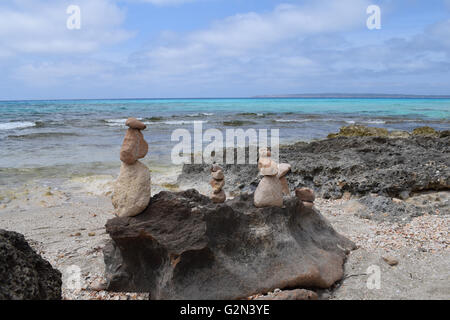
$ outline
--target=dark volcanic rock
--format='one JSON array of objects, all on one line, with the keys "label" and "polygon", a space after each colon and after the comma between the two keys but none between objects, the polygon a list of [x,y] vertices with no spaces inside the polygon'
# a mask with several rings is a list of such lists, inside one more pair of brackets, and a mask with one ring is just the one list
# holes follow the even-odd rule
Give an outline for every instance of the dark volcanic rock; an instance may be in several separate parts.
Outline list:
[{"label": "dark volcanic rock", "polygon": [[23,235],[13,232],[0,230],[0,300],[42,300],[46,299],[51,300],[57,300],[61,299],[61,288],[62,284],[61,277],[61,273],[57,270],[53,269],[51,265],[33,250],[24,239]]},{"label": "dark volcanic rock", "polygon": [[285,197],[284,208],[254,208],[252,196],[245,194],[221,204],[214,204],[195,190],[188,190],[180,193],[162,192],[153,197],[147,210],[138,216],[130,218],[114,218],[107,222],[106,229],[112,239],[104,250],[108,290],[117,291],[149,292],[151,299],[238,299],[261,293],[266,293],[278,288],[328,288],[342,278],[344,261],[347,253],[356,247],[351,241],[338,234],[334,230],[317,210],[305,208],[296,197]]},{"label": "dark volcanic rock", "polygon": [[[373,193],[397,198],[402,191],[417,192],[433,190],[450,190],[450,137],[413,136],[409,138],[368,137],[342,137],[317,141],[309,143],[302,142],[280,148],[280,162],[290,163],[292,167],[291,172],[287,177],[292,192],[295,188],[306,187],[315,190],[318,195],[324,198],[341,198],[344,192],[362,196]],[[238,194],[240,190],[252,192],[259,182],[257,165],[226,165],[224,169],[227,180],[227,191]],[[184,180],[191,179],[202,181],[208,179],[208,174],[204,171],[207,166],[198,166],[185,165],[182,174],[179,179],[182,184]]]},{"label": "dark volcanic rock", "polygon": [[378,196],[370,195],[359,198],[361,199],[350,200],[345,206],[351,207],[351,210],[359,217],[371,220],[380,221],[386,221],[402,223],[406,223],[410,221],[414,218],[426,214],[432,215],[436,214],[443,215],[450,214],[450,201],[449,203],[450,193],[446,191],[434,193],[434,196],[424,194],[410,198],[406,201],[401,201],[403,200],[382,196]]}]

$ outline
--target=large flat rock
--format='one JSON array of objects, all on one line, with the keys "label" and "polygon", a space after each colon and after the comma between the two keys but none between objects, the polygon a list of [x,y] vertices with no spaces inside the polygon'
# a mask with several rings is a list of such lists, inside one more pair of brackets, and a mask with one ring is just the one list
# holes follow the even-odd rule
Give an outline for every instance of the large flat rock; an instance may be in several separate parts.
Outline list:
[{"label": "large flat rock", "polygon": [[149,292],[151,299],[237,299],[260,293],[266,293],[277,288],[328,288],[342,278],[344,261],[348,252],[355,247],[351,241],[338,234],[316,209],[307,209],[296,197],[285,198],[284,208],[254,208],[252,196],[245,194],[221,204],[214,204],[195,190],[188,190],[180,193],[162,192],[154,196],[145,212],[135,217],[110,219],[105,226],[112,239],[104,250],[108,290],[116,291]]}]

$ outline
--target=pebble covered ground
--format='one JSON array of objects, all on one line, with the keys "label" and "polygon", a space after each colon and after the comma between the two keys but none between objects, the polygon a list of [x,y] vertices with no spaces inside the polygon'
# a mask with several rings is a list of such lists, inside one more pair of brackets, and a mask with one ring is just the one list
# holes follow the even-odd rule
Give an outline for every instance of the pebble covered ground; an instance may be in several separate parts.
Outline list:
[{"label": "pebble covered ground", "polygon": [[[345,205],[348,200],[331,200],[317,199],[316,206],[327,219],[342,233],[361,247],[368,249],[377,249],[382,248],[390,251],[394,251],[403,248],[413,248],[421,251],[434,253],[449,250],[450,240],[450,212],[439,212],[431,215],[427,213],[421,216],[417,217],[406,223],[376,222],[372,220],[358,218],[352,213],[344,211],[349,206]],[[347,223],[352,225],[359,224],[364,224],[364,227],[349,229]]]}]

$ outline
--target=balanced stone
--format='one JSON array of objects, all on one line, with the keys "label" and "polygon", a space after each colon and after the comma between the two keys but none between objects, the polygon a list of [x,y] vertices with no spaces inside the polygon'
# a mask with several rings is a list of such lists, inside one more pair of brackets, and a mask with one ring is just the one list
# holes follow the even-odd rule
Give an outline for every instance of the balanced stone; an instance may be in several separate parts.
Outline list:
[{"label": "balanced stone", "polygon": [[297,188],[295,191],[296,196],[302,201],[307,202],[313,203],[315,199],[315,196],[314,191],[308,188]]},{"label": "balanced stone", "polygon": [[215,203],[221,203],[225,202],[226,199],[226,195],[224,191],[223,190],[219,190],[221,191],[217,193],[213,193],[211,196],[211,200]]},{"label": "balanced stone", "polygon": [[211,179],[210,184],[213,189],[214,194],[215,193],[219,193],[221,191],[225,184],[225,182],[222,178],[222,180]]},{"label": "balanced stone", "polygon": [[264,207],[271,207],[269,206],[282,207],[283,205],[283,189],[282,185],[278,176],[279,172],[278,164],[270,158],[271,152],[266,149],[268,148],[260,148],[259,151],[260,157],[258,161],[258,167],[260,174],[264,176],[258,185],[255,191],[254,196],[254,205],[259,208]]},{"label": "balanced stone", "polygon": [[278,165],[278,177],[279,177],[282,188],[282,191],[284,195],[289,195],[290,193],[289,186],[286,178],[286,174],[291,170],[291,165],[289,164],[283,163]]},{"label": "balanced stone", "polygon": [[258,163],[258,167],[260,171],[260,175],[261,174],[265,176],[276,176],[278,173],[278,164],[274,161],[269,158],[260,158],[260,159]]},{"label": "balanced stone", "polygon": [[120,159],[125,163],[130,165],[135,163],[137,160],[145,157],[148,151],[148,145],[144,138],[142,133],[137,129],[133,129],[131,128],[127,130],[121,149],[120,154]]},{"label": "balanced stone", "polygon": [[138,120],[135,118],[128,118],[125,124],[129,127],[133,129],[141,130],[145,130],[146,129],[146,125],[142,122]]},{"label": "balanced stone", "polygon": [[226,198],[226,194],[225,193],[222,189],[225,184],[223,171],[221,167],[219,165],[215,164],[211,167],[211,174],[212,178],[210,182],[211,187],[212,185],[213,191],[210,197],[213,202],[216,203],[221,203],[225,202]]},{"label": "balanced stone", "polygon": [[283,207],[283,198],[282,187],[280,181],[278,177],[274,175],[275,176],[264,176],[255,191],[254,196],[254,205],[259,208],[264,207],[272,207],[270,206],[279,207]]},{"label": "balanced stone", "polygon": [[266,158],[271,157],[271,152],[266,148],[260,148],[259,151],[259,157],[262,158]]},{"label": "balanced stone", "polygon": [[131,165],[124,163],[122,163],[119,176],[114,185],[114,192],[112,198],[113,205],[116,211],[116,215],[120,217],[130,217],[138,215],[145,210],[149,203],[151,196],[151,177],[149,169],[145,165],[138,161]]},{"label": "balanced stone", "polygon": [[212,171],[211,174],[213,179],[218,180],[222,180],[224,179],[224,175],[222,170],[217,170],[219,171]]}]

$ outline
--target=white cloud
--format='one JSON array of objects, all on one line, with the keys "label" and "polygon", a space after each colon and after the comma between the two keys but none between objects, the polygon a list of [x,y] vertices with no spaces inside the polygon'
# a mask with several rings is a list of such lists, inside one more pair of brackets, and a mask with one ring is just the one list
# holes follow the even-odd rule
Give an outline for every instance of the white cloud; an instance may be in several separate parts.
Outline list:
[{"label": "white cloud", "polygon": [[178,5],[186,3],[198,1],[199,0],[133,0],[135,1],[144,2],[152,4],[158,6],[165,6]]},{"label": "white cloud", "polygon": [[[0,59],[29,52],[46,53],[31,55],[33,59],[23,59],[20,66],[8,66],[9,77],[4,77],[5,84],[10,78],[42,95],[64,94],[74,97],[72,88],[78,88],[79,96],[106,97],[220,96],[328,91],[333,92],[382,91],[397,90],[412,94],[416,90],[438,90],[450,81],[450,21],[441,21],[429,26],[416,35],[389,39],[389,30],[369,31],[366,26],[368,0],[306,1],[299,5],[279,5],[271,11],[262,13],[252,12],[238,14],[212,23],[209,28],[186,33],[162,32],[160,39],[132,54],[127,61],[122,51],[97,50],[131,36],[122,26],[125,12],[111,0],[81,0],[83,19],[81,33],[65,30],[65,7],[60,5],[61,10],[42,2],[35,8],[26,1],[16,0],[22,8],[9,6],[7,11],[0,10]],[[7,13],[18,15],[9,35],[5,28],[10,26],[5,19]],[[33,12],[42,12],[43,16],[35,17]],[[64,28],[55,31],[61,23]]]},{"label": "white cloud", "polygon": [[132,34],[121,27],[126,14],[115,4],[109,0],[78,0],[77,4],[81,7],[81,30],[68,30],[65,25],[69,15],[65,12],[71,1],[31,1],[16,0],[0,4],[0,51],[20,53],[43,53],[50,54],[73,53],[85,53],[97,50],[104,45],[115,44],[129,38]]},{"label": "white cloud", "polygon": [[[231,16],[223,20],[214,22],[209,29],[192,32],[188,34],[181,34],[177,37],[173,34],[161,40],[161,44],[152,46],[133,55],[133,61],[145,70],[152,70],[151,74],[155,74],[155,70],[167,77],[177,77],[186,76],[190,79],[196,78],[203,83],[210,81],[220,81],[233,75],[241,77],[247,71],[260,75],[259,70],[276,70],[276,74],[284,72],[291,75],[293,68],[297,73],[317,73],[321,67],[310,58],[302,55],[304,50],[301,46],[302,40],[307,37],[321,37],[328,34],[335,35],[341,32],[365,28],[367,0],[343,0],[338,2],[334,1],[310,1],[301,6],[295,5],[279,5],[271,12],[261,14],[253,12]],[[330,36],[324,42],[333,41],[337,36]]]}]

